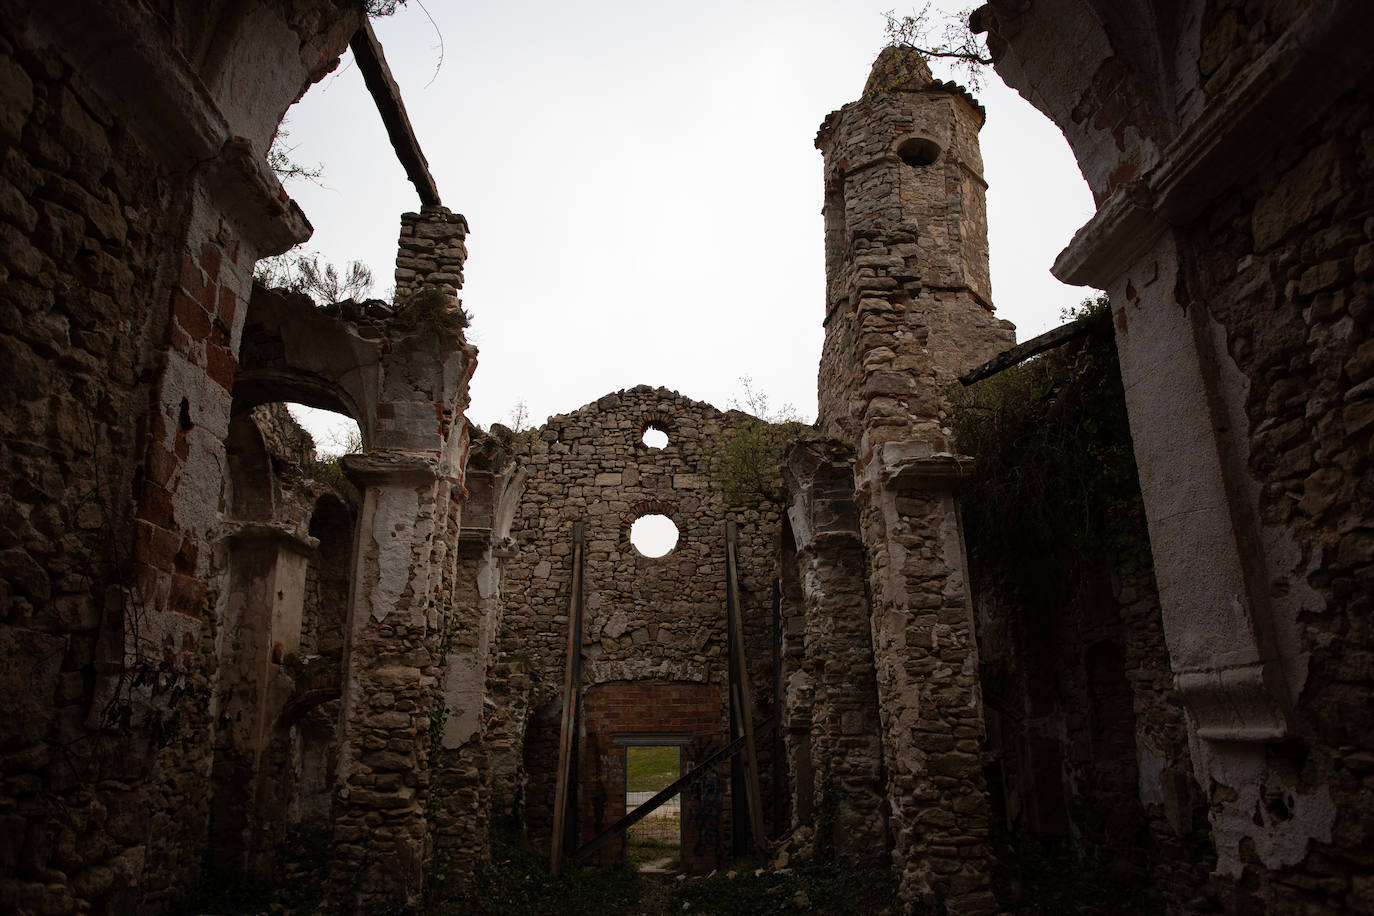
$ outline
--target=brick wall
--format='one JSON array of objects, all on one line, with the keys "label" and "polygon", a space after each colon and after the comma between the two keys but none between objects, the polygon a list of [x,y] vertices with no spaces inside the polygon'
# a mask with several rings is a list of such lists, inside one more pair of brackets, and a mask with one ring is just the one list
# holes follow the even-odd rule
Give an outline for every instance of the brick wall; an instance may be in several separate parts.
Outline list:
[{"label": "brick wall", "polygon": [[[584,735],[579,786],[582,843],[590,840],[625,814],[626,739],[636,736],[671,736],[682,741],[682,774],[693,768],[698,761],[730,741],[723,691],[717,685],[645,681],[603,684],[589,688],[584,696],[582,719]],[[713,773],[702,777],[681,796],[681,854],[683,868],[690,873],[706,873],[723,863],[728,858],[730,822],[729,763],[713,767]],[[596,854],[595,861],[610,863],[619,860],[625,851],[618,839]]]}]

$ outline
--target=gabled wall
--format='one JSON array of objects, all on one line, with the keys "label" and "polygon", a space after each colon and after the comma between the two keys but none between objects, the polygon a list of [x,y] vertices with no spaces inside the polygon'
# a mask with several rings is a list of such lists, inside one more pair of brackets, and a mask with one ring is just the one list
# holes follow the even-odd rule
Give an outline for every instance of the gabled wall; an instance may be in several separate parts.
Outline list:
[{"label": "gabled wall", "polygon": [[[521,743],[493,747],[494,765],[510,772],[514,755],[523,761],[524,823],[534,845],[547,848],[552,812],[567,641],[573,522],[585,523],[586,545],[581,689],[587,698],[598,685],[682,684],[715,697],[714,747],[698,746],[689,762],[728,742],[725,525],[728,518],[739,523],[740,586],[756,724],[772,715],[772,584],[775,574],[776,510],[725,506],[709,478],[710,453],[729,420],[725,413],[667,390],[641,386],[608,395],[573,413],[553,417],[540,429],[524,434],[527,451],[517,454],[528,476],[511,526],[512,554],[505,562],[501,589],[504,608],[491,693],[508,697],[515,676],[520,689],[496,715],[525,721]],[[666,515],[678,526],[679,538],[674,550],[661,558],[644,557],[629,542],[630,525],[646,512]],[[636,729],[659,720],[660,730],[697,738],[707,734],[697,722],[678,722],[665,708],[655,721],[653,709],[638,713]],[[731,827],[727,768],[717,832],[722,845],[712,856],[729,855]],[[653,450],[640,440],[649,425],[667,432],[668,446]],[[771,798],[771,757],[762,761],[765,798]],[[497,807],[511,804],[501,796],[521,783],[498,784]],[[584,751],[593,736],[592,721],[584,716]],[[594,735],[603,745],[618,733],[613,727]],[[584,822],[580,841],[590,840],[591,822]],[[578,802],[585,815],[590,784]],[[584,767],[583,780],[597,778]],[[495,734],[509,734],[498,722]]]}]

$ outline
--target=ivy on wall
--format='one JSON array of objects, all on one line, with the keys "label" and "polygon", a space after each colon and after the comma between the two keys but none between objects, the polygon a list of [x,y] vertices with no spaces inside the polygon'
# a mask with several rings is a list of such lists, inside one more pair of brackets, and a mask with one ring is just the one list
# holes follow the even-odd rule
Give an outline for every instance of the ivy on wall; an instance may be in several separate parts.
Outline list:
[{"label": "ivy on wall", "polygon": [[1080,570],[1146,544],[1144,516],[1107,300],[1088,300],[1067,315],[1089,325],[1087,335],[964,389],[957,386],[951,393],[956,441],[960,452],[974,456],[977,464],[962,507],[970,553],[998,559],[1021,584],[1058,591]]}]

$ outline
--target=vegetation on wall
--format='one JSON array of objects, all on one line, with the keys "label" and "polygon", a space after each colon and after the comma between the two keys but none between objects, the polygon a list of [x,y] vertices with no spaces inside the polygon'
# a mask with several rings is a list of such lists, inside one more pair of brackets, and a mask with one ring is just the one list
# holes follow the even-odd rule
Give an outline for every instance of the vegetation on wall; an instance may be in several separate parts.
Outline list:
[{"label": "vegetation on wall", "polygon": [[370,269],[360,261],[352,261],[341,270],[331,263],[321,262],[319,254],[298,249],[294,249],[283,254],[259,260],[254,269],[254,280],[269,289],[282,289],[307,295],[319,305],[327,305],[347,299],[360,299],[372,288],[373,276]]},{"label": "vegetation on wall", "polygon": [[706,456],[710,467],[710,479],[728,506],[785,505],[782,472],[782,455],[788,444],[809,429],[793,406],[788,403],[773,409],[766,395],[755,390],[751,378],[742,377],[743,401],[735,400],[727,417],[727,425],[718,439],[708,447]]},{"label": "vegetation on wall", "polygon": [[1107,300],[1103,297],[1087,301],[1065,315],[1088,325],[1087,336],[963,389],[957,385],[951,393],[958,450],[976,457],[975,471],[962,506],[971,553],[998,557],[1020,583],[1055,589],[1068,572],[1143,544],[1144,517]]},{"label": "vegetation on wall", "polygon": [[993,62],[984,40],[970,26],[971,11],[959,17],[945,19],[940,25],[940,32],[936,35],[936,24],[931,21],[931,5],[928,1],[920,10],[913,10],[912,14],[897,16],[893,10],[885,12],[885,33],[889,46],[913,49],[927,59],[948,60],[976,92],[981,86],[982,69]]}]

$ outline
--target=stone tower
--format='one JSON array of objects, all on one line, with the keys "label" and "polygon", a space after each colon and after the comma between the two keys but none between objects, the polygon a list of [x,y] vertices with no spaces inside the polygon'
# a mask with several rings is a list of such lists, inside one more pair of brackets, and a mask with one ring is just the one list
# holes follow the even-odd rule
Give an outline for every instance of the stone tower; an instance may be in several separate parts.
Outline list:
[{"label": "stone tower", "polygon": [[911,904],[945,905],[950,913],[993,913],[997,908],[989,886],[988,814],[980,758],[984,727],[966,562],[954,490],[972,462],[953,453],[944,389],[962,373],[1014,344],[1014,328],[992,316],[983,182],[978,137],[985,112],[960,86],[935,81],[916,52],[891,47],[878,56],[861,99],[826,117],[815,142],[824,155],[827,282],[826,337],[818,376],[821,432],[853,445],[854,497],[867,568],[883,762],[902,896]]},{"label": "stone tower", "polygon": [[939,431],[936,392],[966,370],[1014,343],[1013,326],[992,316],[984,183],[978,136],[986,115],[962,87],[933,80],[926,64],[915,51],[887,47],[875,63],[861,99],[827,116],[815,141],[825,161],[826,335],[819,380],[820,421],[824,432],[851,438],[860,449],[916,436],[946,451],[945,438]]}]

